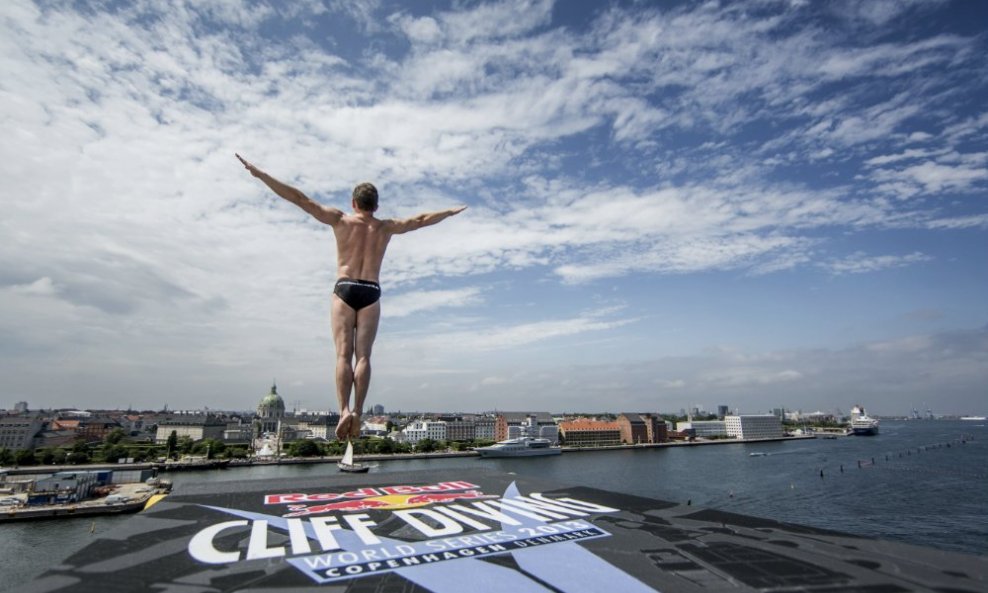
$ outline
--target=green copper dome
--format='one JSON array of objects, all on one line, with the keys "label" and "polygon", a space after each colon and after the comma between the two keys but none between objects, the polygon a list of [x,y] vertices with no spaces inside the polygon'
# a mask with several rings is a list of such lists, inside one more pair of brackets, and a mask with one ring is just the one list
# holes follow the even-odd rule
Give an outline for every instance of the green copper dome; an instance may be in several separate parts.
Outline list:
[{"label": "green copper dome", "polygon": [[285,408],[285,404],[281,396],[277,394],[276,385],[272,385],[270,393],[265,396],[264,397],[259,404],[259,408],[265,407],[268,408],[274,408],[284,410]]}]

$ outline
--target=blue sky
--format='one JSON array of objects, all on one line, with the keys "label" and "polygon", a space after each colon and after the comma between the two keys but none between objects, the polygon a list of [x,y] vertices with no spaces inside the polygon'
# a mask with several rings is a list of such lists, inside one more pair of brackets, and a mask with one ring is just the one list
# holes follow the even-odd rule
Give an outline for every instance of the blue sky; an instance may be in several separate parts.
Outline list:
[{"label": "blue sky", "polygon": [[290,407],[334,409],[329,310],[335,255],[331,231],[266,191],[232,157],[235,151],[324,203],[346,209],[353,185],[371,179],[382,192],[381,217],[400,217],[467,203],[465,214],[392,241],[382,278],[385,296],[369,403],[402,410],[660,411],[724,404],[750,414],[776,407],[828,412],[861,403],[874,413],[985,413],[988,381],[988,215],[987,6],[979,2],[557,2],[533,0],[415,3],[357,0],[84,3],[7,0],[0,8],[3,216],[0,220],[0,346],[5,408],[23,399],[34,407],[251,408],[275,380]]}]

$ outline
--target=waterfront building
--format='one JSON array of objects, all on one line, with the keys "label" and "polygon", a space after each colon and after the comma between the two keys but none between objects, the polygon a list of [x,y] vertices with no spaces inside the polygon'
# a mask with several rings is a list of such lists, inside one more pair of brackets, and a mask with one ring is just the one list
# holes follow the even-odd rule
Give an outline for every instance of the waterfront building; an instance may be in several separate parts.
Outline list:
[{"label": "waterfront building", "polygon": [[495,440],[496,428],[496,421],[494,416],[487,414],[477,416],[474,420],[475,430],[475,440]]},{"label": "waterfront building", "polygon": [[33,449],[40,449],[72,445],[76,441],[77,435],[76,430],[51,430],[51,425],[47,423],[36,436],[33,445]]},{"label": "waterfront building", "polygon": [[90,443],[103,441],[110,432],[121,427],[119,423],[114,419],[107,416],[93,416],[86,418],[80,418],[77,431],[77,435],[83,438],[85,441]]},{"label": "waterfront building", "polygon": [[0,486],[6,491],[12,494],[26,493],[31,492],[35,485],[36,480],[38,476],[36,474],[20,475],[10,475],[7,470],[0,470]]},{"label": "waterfront building", "polygon": [[377,415],[366,418],[363,422],[363,429],[366,434],[374,436],[386,436],[388,433],[388,425],[390,418],[385,415]]},{"label": "waterfront building", "polygon": [[227,423],[222,436],[223,441],[227,443],[250,443],[253,436],[253,429],[249,424],[233,423]]},{"label": "waterfront building", "polygon": [[155,444],[166,444],[173,430],[179,438],[186,436],[195,441],[199,441],[208,438],[220,440],[224,438],[224,432],[227,428],[226,422],[211,414],[179,414],[168,417],[159,418],[155,438]]},{"label": "waterfront building", "polygon": [[621,441],[627,444],[654,443],[666,442],[667,434],[665,422],[657,416],[647,413],[622,413],[617,417],[617,422],[621,428]]},{"label": "waterfront building", "polygon": [[[50,504],[68,502],[78,502],[89,498],[92,494],[94,488],[100,484],[100,472],[90,471],[81,471],[77,472],[63,471],[36,480],[28,499],[29,504]],[[102,472],[107,475],[106,480],[111,472]]]},{"label": "waterfront building", "polygon": [[495,415],[495,431],[494,440],[499,441],[522,436],[529,436],[548,439],[555,444],[559,439],[559,432],[555,420],[548,412],[500,412]]},{"label": "waterfront building", "polygon": [[740,439],[753,439],[780,438],[784,435],[780,417],[773,414],[764,414],[762,415],[728,415],[725,419],[728,436]]},{"label": "waterfront building", "polygon": [[646,423],[642,418],[640,414],[632,413],[621,413],[617,419],[617,424],[619,425],[621,434],[621,442],[625,444],[635,444],[648,442]]},{"label": "waterfront building", "polygon": [[582,418],[559,422],[559,431],[566,446],[577,447],[621,445],[621,427],[617,421],[601,421]]},{"label": "waterfront building", "polygon": [[27,413],[0,417],[0,448],[5,448],[14,451],[30,449],[34,448],[35,439],[43,429],[45,422],[39,413]]},{"label": "waterfront building", "polygon": [[468,416],[455,417],[441,418],[446,424],[446,441],[470,441],[475,439],[476,431],[476,425],[473,419]]},{"label": "waterfront building", "polygon": [[677,431],[683,433],[689,433],[698,438],[726,437],[728,434],[725,421],[717,420],[707,420],[703,421],[697,421],[677,422],[676,427]]},{"label": "waterfront building", "polygon": [[799,412],[796,421],[804,422],[812,424],[832,422],[836,422],[837,418],[833,414],[820,411],[814,411],[816,412],[806,413]]},{"label": "waterfront building", "polygon": [[138,414],[123,414],[116,419],[121,428],[131,435],[137,434],[143,431],[144,427],[144,420],[142,416]]},{"label": "waterfront building", "polygon": [[330,413],[328,414],[306,414],[293,417],[283,418],[281,423],[291,425],[296,432],[304,438],[309,438],[327,440],[336,440],[335,429],[339,421],[340,417],[338,413]]},{"label": "waterfront building", "polygon": [[446,422],[442,421],[421,419],[411,423],[402,431],[404,434],[404,442],[413,443],[413,444],[425,439],[430,439],[436,441],[442,441],[446,440]]},{"label": "waterfront building", "polygon": [[50,420],[49,425],[49,429],[57,431],[71,431],[74,435],[79,427],[80,420],[77,418],[64,418],[60,416]]}]

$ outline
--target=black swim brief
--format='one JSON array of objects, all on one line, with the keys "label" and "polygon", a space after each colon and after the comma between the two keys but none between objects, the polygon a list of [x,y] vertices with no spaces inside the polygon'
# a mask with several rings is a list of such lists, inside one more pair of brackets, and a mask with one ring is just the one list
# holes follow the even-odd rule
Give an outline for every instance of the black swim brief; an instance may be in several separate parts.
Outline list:
[{"label": "black swim brief", "polygon": [[380,299],[381,293],[380,285],[376,282],[361,280],[354,280],[345,278],[341,278],[337,282],[334,289],[334,293],[355,311],[359,310],[375,303]]}]

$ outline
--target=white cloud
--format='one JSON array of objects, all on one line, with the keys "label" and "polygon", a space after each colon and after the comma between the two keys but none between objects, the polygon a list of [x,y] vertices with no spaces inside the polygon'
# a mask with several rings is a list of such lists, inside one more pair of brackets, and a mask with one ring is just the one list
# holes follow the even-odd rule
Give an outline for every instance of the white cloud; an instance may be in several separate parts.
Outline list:
[{"label": "white cloud", "polygon": [[901,172],[901,176],[909,179],[923,186],[925,192],[937,192],[948,190],[966,189],[978,181],[988,179],[988,170],[982,167],[950,166],[927,161],[921,164],[906,168]]},{"label": "white cloud", "polygon": [[389,295],[387,307],[382,309],[382,316],[387,317],[402,317],[423,311],[452,308],[476,305],[483,301],[480,297],[481,289],[476,287],[469,287],[460,289],[449,290],[418,291],[394,295]]},{"label": "white cloud", "polygon": [[366,33],[373,33],[380,30],[380,26],[375,18],[375,14],[381,6],[380,0],[330,0],[329,5],[332,10],[345,14],[355,21],[362,31]]},{"label": "white cloud", "polygon": [[419,43],[430,44],[440,40],[442,32],[436,20],[431,17],[426,17],[414,18],[401,15],[395,19],[401,29],[409,38],[414,43]]},{"label": "white cloud", "polygon": [[474,42],[480,40],[502,40],[524,34],[549,23],[554,2],[553,0],[502,0],[476,6],[473,10],[453,11],[441,13],[437,16],[443,23],[446,33],[453,42],[458,44]]},{"label": "white cloud", "polygon": [[941,218],[928,221],[927,226],[932,229],[954,229],[977,228],[977,227],[988,228],[988,214],[981,214],[977,215],[953,217],[947,218]]},{"label": "white cloud", "polygon": [[464,352],[479,353],[517,348],[577,335],[589,332],[595,332],[613,329],[632,323],[632,319],[605,320],[591,314],[586,316],[557,320],[549,320],[511,325],[498,325],[467,330],[446,332],[440,335],[428,335],[414,340],[416,348],[431,352]]},{"label": "white cloud", "polygon": [[908,266],[932,260],[934,258],[919,252],[903,255],[891,255],[871,256],[861,252],[857,252],[841,260],[834,260],[820,265],[835,275],[867,273],[893,268]]},{"label": "white cloud", "polygon": [[923,149],[907,149],[897,154],[885,155],[881,155],[865,160],[864,164],[870,166],[882,166],[901,161],[936,156],[937,152],[935,151]]},{"label": "white cloud", "polygon": [[[988,170],[978,158],[957,157],[961,162],[949,165],[950,155],[945,155],[938,161],[927,160],[897,169],[880,168],[872,172],[869,176],[887,194],[909,198],[918,194],[940,194],[948,192],[965,192],[980,186],[988,179]],[[881,164],[882,158],[876,159]]]},{"label": "white cloud", "polygon": [[45,276],[34,281],[28,284],[18,285],[13,285],[6,289],[14,293],[18,294],[38,296],[57,296],[61,291],[53,282],[50,277]]}]

